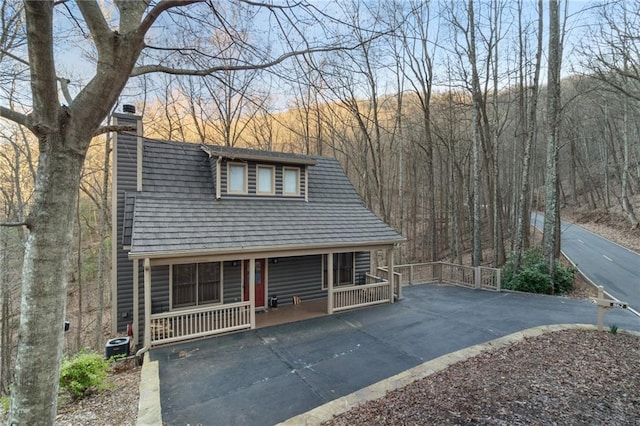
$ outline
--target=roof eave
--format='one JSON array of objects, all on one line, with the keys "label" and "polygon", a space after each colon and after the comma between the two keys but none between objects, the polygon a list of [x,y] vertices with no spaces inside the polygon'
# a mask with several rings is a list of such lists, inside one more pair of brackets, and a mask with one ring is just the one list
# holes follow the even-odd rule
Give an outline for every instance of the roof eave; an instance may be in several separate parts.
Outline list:
[{"label": "roof eave", "polygon": [[256,153],[232,153],[220,151],[202,144],[202,149],[211,156],[227,158],[233,160],[246,160],[255,161],[270,162],[294,165],[317,165],[317,160],[310,158],[300,158],[302,157],[290,158],[280,156]]}]

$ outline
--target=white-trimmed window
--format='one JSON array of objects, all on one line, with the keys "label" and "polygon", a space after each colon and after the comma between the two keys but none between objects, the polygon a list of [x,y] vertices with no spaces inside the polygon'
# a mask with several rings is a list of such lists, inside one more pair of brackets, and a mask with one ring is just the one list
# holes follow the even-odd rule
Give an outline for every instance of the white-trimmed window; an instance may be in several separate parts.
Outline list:
[{"label": "white-trimmed window", "polygon": [[228,193],[237,194],[246,194],[248,191],[247,187],[248,177],[247,165],[242,163],[228,163],[227,166],[228,176],[227,189]]},{"label": "white-trimmed window", "polygon": [[300,194],[300,168],[283,167],[283,195],[296,196]]},{"label": "white-trimmed window", "polygon": [[256,194],[270,195],[275,194],[275,166],[270,166],[258,165],[256,169],[257,182],[256,185]]},{"label": "white-trimmed window", "polygon": [[[353,252],[347,252],[343,253],[333,253],[333,286],[341,286],[354,285],[355,281],[355,257]],[[322,260],[323,268],[322,285],[322,289],[327,289],[328,277],[328,268],[327,255],[323,255]]]},{"label": "white-trimmed window", "polygon": [[220,262],[209,262],[206,263],[176,264],[172,266],[172,307],[175,308],[220,303],[222,295],[222,270]]}]

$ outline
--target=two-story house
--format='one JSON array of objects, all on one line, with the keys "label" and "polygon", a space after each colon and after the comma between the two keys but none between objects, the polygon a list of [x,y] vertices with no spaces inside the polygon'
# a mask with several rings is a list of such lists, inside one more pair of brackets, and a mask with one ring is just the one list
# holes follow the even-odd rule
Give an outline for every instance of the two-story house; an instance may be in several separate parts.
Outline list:
[{"label": "two-story house", "polygon": [[141,116],[118,112],[114,117],[115,124],[133,126],[137,131],[118,133],[113,146],[113,218],[112,247],[113,253],[112,320],[114,333],[122,333],[130,324],[136,345],[145,349],[153,345],[255,327],[255,312],[267,308],[269,295],[278,295],[281,303],[287,303],[294,296],[303,301],[327,298],[327,313],[379,303],[392,303],[400,291],[399,284],[385,277],[371,275],[370,257],[373,250],[386,250],[387,265],[393,267],[393,247],[405,239],[366,208],[338,162],[333,158],[155,140],[143,138]]}]

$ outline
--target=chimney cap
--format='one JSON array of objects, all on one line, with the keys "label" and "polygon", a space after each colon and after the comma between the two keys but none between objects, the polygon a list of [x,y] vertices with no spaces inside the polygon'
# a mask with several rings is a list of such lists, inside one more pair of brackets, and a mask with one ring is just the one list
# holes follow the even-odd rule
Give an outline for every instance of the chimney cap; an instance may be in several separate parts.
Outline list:
[{"label": "chimney cap", "polygon": [[135,105],[128,104],[124,104],[122,107],[123,112],[128,113],[135,114],[136,110]]}]

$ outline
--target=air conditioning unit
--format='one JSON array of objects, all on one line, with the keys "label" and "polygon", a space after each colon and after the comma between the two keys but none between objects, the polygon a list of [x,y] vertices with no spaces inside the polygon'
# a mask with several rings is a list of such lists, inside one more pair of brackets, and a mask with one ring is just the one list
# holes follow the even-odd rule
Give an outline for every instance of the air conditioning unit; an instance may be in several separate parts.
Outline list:
[{"label": "air conditioning unit", "polygon": [[105,358],[109,359],[116,356],[128,357],[129,355],[130,337],[119,337],[112,339],[108,340],[105,347]]}]

